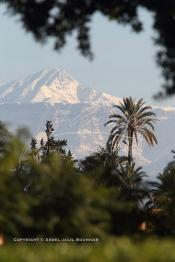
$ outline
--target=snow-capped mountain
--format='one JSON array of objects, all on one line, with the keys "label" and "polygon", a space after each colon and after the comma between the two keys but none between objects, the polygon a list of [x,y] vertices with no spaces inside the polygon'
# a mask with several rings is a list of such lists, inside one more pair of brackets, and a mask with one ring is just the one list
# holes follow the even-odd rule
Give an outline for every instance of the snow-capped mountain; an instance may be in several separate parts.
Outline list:
[{"label": "snow-capped mountain", "polygon": [[[94,100],[106,100],[110,99],[110,95],[103,93],[98,93],[94,90],[89,89],[82,86],[67,73],[66,71],[55,68],[50,70],[43,70],[28,77],[11,82],[6,84],[0,85],[0,103],[13,103],[20,102],[24,103],[37,102],[46,102],[51,104],[60,103],[68,103],[73,104],[93,101]],[[113,98],[115,102],[115,97],[113,97]]]},{"label": "snow-capped mountain", "polygon": [[[122,99],[84,87],[78,83],[75,79],[66,72],[55,68],[57,69],[45,70],[41,71],[23,79],[21,79],[5,84],[0,84],[0,120],[9,124],[13,130],[20,126],[25,126],[30,129],[32,136],[42,137],[44,133],[44,127],[46,120],[51,120],[54,124],[56,137],[67,139],[70,148],[76,157],[80,158],[96,150],[100,146],[105,145],[109,132],[109,127],[104,127],[104,124],[107,120],[110,113],[114,112],[113,104],[118,104]],[[171,107],[158,108],[153,106],[153,108],[159,120],[156,125],[156,133],[159,143],[153,148],[149,148],[140,138],[140,143],[139,148],[134,144],[134,154],[138,164],[144,166],[147,171],[153,174],[162,170],[168,161],[172,160],[171,150],[175,148],[175,108]],[[123,145],[122,151],[126,151],[127,147]]]}]

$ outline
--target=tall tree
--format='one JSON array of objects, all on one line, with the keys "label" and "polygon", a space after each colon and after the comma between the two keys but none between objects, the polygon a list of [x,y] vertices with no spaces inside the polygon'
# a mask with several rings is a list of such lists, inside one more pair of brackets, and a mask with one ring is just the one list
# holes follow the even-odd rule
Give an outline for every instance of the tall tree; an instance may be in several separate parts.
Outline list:
[{"label": "tall tree", "polygon": [[157,144],[157,140],[154,134],[154,127],[153,123],[154,123],[156,119],[155,117],[155,113],[150,110],[153,109],[149,106],[146,106],[142,99],[135,101],[132,97],[128,97],[124,98],[120,105],[113,105],[117,109],[117,113],[111,114],[109,117],[109,121],[104,125],[113,124],[115,125],[111,130],[108,143],[110,143],[112,147],[118,145],[121,140],[128,145],[128,162],[130,166],[133,159],[133,154],[132,152],[134,139],[138,146],[138,135],[141,135],[149,145],[154,146],[152,145]]},{"label": "tall tree", "polygon": [[135,163],[132,163],[131,166],[127,163],[124,164],[119,166],[118,171],[117,169],[118,186],[120,187],[121,191],[121,195],[125,200],[129,200],[138,201],[142,203],[143,200],[147,194],[147,191],[143,181],[143,178],[147,177],[146,173],[142,170],[142,167],[136,167]]},{"label": "tall tree", "polygon": [[120,148],[113,148],[108,144],[107,143],[106,147],[99,147],[99,149],[95,152],[89,156],[88,156],[84,159],[80,161],[80,169],[84,172],[91,174],[96,181],[98,185],[100,184],[104,186],[111,187],[115,186],[114,187],[118,184],[117,182],[118,180],[116,174],[117,176],[117,170],[119,166],[123,163],[127,161],[127,157],[123,156],[120,156],[119,153]]},{"label": "tall tree", "polygon": [[55,152],[59,154],[66,155],[66,151],[65,151],[64,147],[67,146],[67,141],[65,139],[61,140],[55,140],[53,133],[54,131],[53,123],[51,121],[47,121],[46,124],[46,131],[45,129],[46,137],[46,141],[43,140],[45,139],[41,139],[40,144],[41,146],[39,150],[40,151],[42,152],[42,158],[43,160],[48,158],[51,152]]},{"label": "tall tree", "polygon": [[99,162],[100,169],[96,176],[98,183],[102,184],[106,186],[117,186],[118,184],[118,170],[121,165],[127,161],[127,157],[119,155],[120,148],[119,147],[115,148],[111,147],[112,146],[107,143],[106,148],[100,147],[96,154],[96,157]]},{"label": "tall tree", "polygon": [[170,234],[175,235],[175,166],[172,162],[167,165],[167,166],[162,173],[158,176],[156,181],[149,182],[152,187],[152,203],[148,202],[148,206],[151,212],[152,216],[153,223],[158,234],[165,235]]}]

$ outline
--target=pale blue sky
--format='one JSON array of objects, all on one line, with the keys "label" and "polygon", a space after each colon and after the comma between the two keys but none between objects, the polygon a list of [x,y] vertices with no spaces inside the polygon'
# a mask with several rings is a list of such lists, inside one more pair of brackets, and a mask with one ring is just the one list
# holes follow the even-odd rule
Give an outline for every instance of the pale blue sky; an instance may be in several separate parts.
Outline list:
[{"label": "pale blue sky", "polygon": [[[151,97],[159,88],[162,81],[160,74],[160,70],[156,67],[154,58],[156,50],[151,40],[155,33],[151,29],[151,25],[152,21],[151,16],[144,11],[141,11],[142,20],[145,21],[145,32],[138,34],[131,33],[130,26],[124,28],[113,22],[108,22],[105,18],[98,14],[93,18],[91,35],[92,43],[92,47],[95,54],[95,59],[91,62],[81,56],[76,48],[76,43],[74,39],[70,38],[68,43],[64,49],[59,53],[53,50],[51,41],[44,46],[34,41],[31,35],[25,33],[17,19],[6,14],[1,9],[0,14],[0,30],[1,34],[0,49],[0,81],[6,82],[27,75],[45,68],[59,67],[66,70],[75,78],[84,85],[120,97],[131,95],[137,98],[144,97],[146,101],[151,101]],[[168,104],[173,104],[173,101],[168,101]]]}]

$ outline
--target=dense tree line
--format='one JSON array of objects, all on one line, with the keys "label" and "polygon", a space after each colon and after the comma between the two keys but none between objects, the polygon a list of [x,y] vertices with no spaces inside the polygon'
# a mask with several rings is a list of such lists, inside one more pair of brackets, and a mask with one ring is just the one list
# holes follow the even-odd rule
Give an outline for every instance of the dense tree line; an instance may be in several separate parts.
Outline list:
[{"label": "dense tree line", "polygon": [[[154,132],[154,123],[156,119],[150,107],[146,106],[142,100],[136,101],[131,98],[125,98],[119,106],[115,106],[116,112],[110,116],[107,124],[113,125],[105,148],[101,147],[94,153],[79,161],[74,159],[72,153],[66,149],[67,140],[56,140],[54,136],[54,128],[51,121],[46,122],[45,138],[38,141],[32,138],[30,147],[22,159],[21,155],[26,147],[20,138],[22,133],[13,136],[1,122],[0,127],[0,203],[1,207],[0,214],[0,232],[9,238],[16,237],[42,236],[63,237],[98,237],[103,238],[110,235],[147,235],[152,234],[162,236],[175,235],[175,163],[174,159],[154,181],[148,181],[149,175],[144,172],[142,168],[137,166],[132,153],[133,144],[128,141],[135,138],[139,144],[139,132],[151,146],[157,142]],[[127,143],[128,153],[123,155],[120,148]]]}]

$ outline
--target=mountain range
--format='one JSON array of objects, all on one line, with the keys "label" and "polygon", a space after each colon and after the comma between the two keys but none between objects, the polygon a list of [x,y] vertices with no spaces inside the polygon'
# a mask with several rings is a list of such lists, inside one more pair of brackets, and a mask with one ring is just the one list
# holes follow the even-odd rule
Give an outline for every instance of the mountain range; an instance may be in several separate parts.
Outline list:
[{"label": "mountain range", "polygon": [[[0,85],[0,120],[6,122],[14,130],[19,127],[28,127],[32,135],[39,139],[44,136],[44,132],[46,120],[51,120],[55,128],[55,137],[61,139],[65,138],[68,142],[68,146],[77,158],[81,158],[97,150],[98,146],[104,146],[110,131],[110,127],[104,127],[104,123],[108,120],[108,115],[115,111],[112,105],[121,103],[122,99],[83,86],[69,74],[66,71],[56,68],[44,70],[24,78]],[[140,138],[139,146],[134,145],[134,156],[138,164],[144,167],[145,170],[152,175],[155,175],[163,169],[168,162],[172,160],[171,150],[175,148],[175,107],[152,107],[157,116],[158,120],[155,127],[155,131],[159,144],[151,148]],[[127,145],[122,145],[122,150],[124,154],[127,149]]]}]

